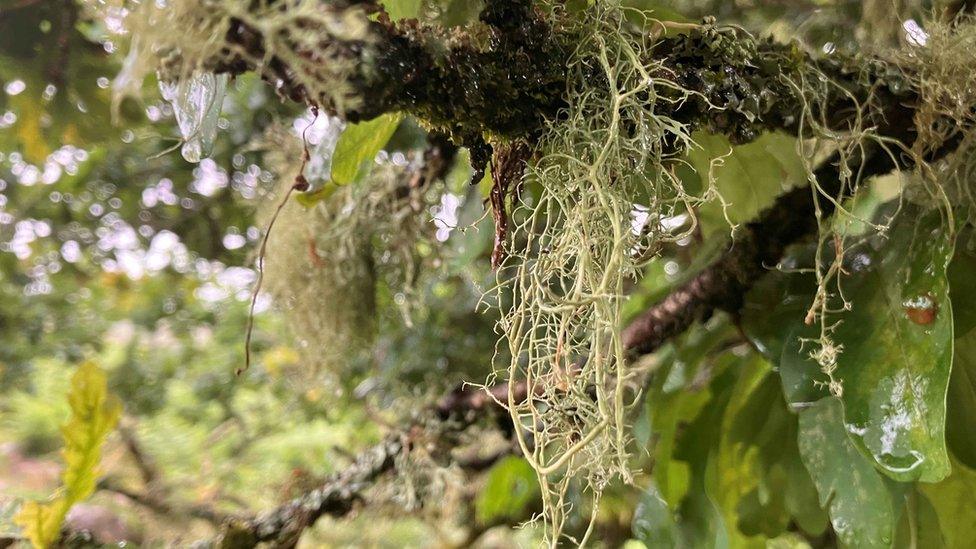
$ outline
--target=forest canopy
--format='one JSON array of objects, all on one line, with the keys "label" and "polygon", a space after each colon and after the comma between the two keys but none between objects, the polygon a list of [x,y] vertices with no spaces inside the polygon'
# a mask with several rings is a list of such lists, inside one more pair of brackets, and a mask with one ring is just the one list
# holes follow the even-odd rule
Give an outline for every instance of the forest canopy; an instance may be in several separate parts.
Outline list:
[{"label": "forest canopy", "polygon": [[969,547],[976,532],[976,239],[976,4],[968,0],[735,0],[2,0],[0,21],[0,546],[391,547]]}]

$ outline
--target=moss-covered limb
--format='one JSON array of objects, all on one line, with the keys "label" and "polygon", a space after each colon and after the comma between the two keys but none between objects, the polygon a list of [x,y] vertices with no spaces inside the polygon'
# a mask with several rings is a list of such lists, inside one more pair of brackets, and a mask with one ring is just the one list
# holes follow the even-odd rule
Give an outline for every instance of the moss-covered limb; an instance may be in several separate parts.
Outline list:
[{"label": "moss-covered limb", "polygon": [[[464,140],[487,133],[508,137],[535,136],[565,105],[566,62],[580,42],[579,29],[532,10],[526,1],[491,2],[481,21],[462,30],[446,30],[412,21],[369,21],[365,37],[347,41],[324,29],[303,29],[320,34],[319,41],[328,58],[315,51],[292,52],[291,58],[311,60],[321,65],[336,64],[348,65],[349,94],[359,99],[339,107],[326,92],[310,92],[279,52],[267,55],[264,38],[240,19],[234,21],[226,37],[231,50],[245,53],[217,64],[217,69],[236,73],[257,68],[287,97],[318,103],[331,112],[352,121],[371,118],[382,113],[397,110],[414,114],[434,127]],[[903,139],[911,133],[911,105],[916,101],[905,77],[899,69],[878,61],[837,56],[816,61],[794,45],[775,44],[707,23],[689,33],[661,39],[653,48],[653,57],[661,62],[661,75],[692,92],[692,99],[670,105],[660,102],[661,114],[693,128],[704,127],[743,143],[770,129],[796,130],[799,116],[812,99],[804,93],[816,91],[816,109],[829,126],[843,131],[854,125],[859,106],[871,105],[862,124],[879,127],[884,135]],[[315,88],[328,91],[327,82]],[[338,9],[333,3],[322,9]]]},{"label": "moss-covered limb", "polygon": [[[460,388],[448,394],[431,407],[426,414],[435,417],[435,421],[423,421],[423,413],[413,427],[392,435],[359,454],[353,463],[331,477],[317,488],[276,508],[252,517],[239,517],[226,520],[216,538],[209,542],[207,546],[229,549],[253,548],[262,543],[275,547],[293,547],[304,530],[324,516],[342,517],[351,512],[363,498],[366,491],[382,476],[397,469],[397,459],[410,451],[415,442],[421,438],[425,444],[432,440],[447,453],[458,444],[457,436],[486,416],[507,417],[497,404],[496,399],[501,397],[500,388],[490,394],[483,391]],[[476,471],[484,467],[484,460],[474,460],[469,463],[458,463],[466,469]]]},{"label": "moss-covered limb", "polygon": [[260,543],[269,543],[276,547],[293,547],[304,530],[322,516],[327,515],[341,517],[348,513],[361,498],[364,490],[370,486],[376,478],[394,467],[395,458],[405,449],[400,437],[391,437],[360,454],[353,464],[335,475],[318,488],[270,511],[249,519],[234,519],[226,522],[212,546],[227,549],[253,548]]}]

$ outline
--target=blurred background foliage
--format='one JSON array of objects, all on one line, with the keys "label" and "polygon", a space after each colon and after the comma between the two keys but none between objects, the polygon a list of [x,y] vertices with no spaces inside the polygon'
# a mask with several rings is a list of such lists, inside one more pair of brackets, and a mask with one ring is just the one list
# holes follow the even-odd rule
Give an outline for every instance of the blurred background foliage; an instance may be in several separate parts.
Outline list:
[{"label": "blurred background foliage", "polygon": [[[213,534],[215,525],[200,510],[223,515],[266,509],[310,489],[431,399],[465,380],[482,381],[492,370],[494,316],[478,301],[493,282],[488,263],[493,230],[483,218],[483,188],[473,185],[465,151],[459,154],[444,183],[418,195],[410,213],[417,225],[405,240],[401,224],[362,227],[352,259],[330,265],[334,234],[309,232],[342,214],[337,196],[358,208],[372,198],[347,189],[290,202],[271,241],[267,268],[283,271],[257,301],[253,364],[240,376],[255,256],[263,229],[301,159],[301,135],[311,128],[310,145],[333,142],[342,126],[276,97],[271,87],[249,75],[230,83],[211,157],[192,165],[171,149],[180,142],[171,107],[147,81],[143,101],[127,100],[113,122],[110,91],[127,49],[121,15],[96,18],[73,0],[1,0],[0,14],[0,533],[11,533],[10,517],[25,499],[43,499],[58,485],[59,427],[68,416],[67,392],[72,371],[83,360],[93,360],[107,373],[109,388],[124,404],[124,415],[104,454],[101,490],[69,515],[70,524],[94,529],[101,539],[179,545]],[[955,352],[946,428],[953,472],[937,483],[892,477],[849,437],[838,403],[800,401],[782,387],[784,343],[795,328],[788,304],[807,305],[803,277],[777,274],[750,296],[742,324],[719,314],[640,363],[654,374],[635,424],[637,487],[609,486],[599,509],[596,540],[607,547],[968,547],[976,533],[974,421],[976,405],[972,307],[957,306],[944,338]],[[439,495],[459,507],[414,504],[400,482],[373,495],[379,503],[343,520],[323,519],[304,541],[307,546],[531,546],[537,538],[533,528],[513,528],[539,510],[535,478],[525,461],[509,456],[466,481],[448,482]],[[822,53],[883,47],[904,39],[901,23],[932,7],[921,2],[688,0],[670,2],[627,0],[665,20],[695,21],[707,16]],[[804,184],[791,137],[773,134],[734,150],[716,184],[734,201],[733,222],[747,221],[790,186]],[[633,289],[627,312],[634,315],[698,269],[726,245],[729,230],[720,207],[703,207],[701,240],[670,245]],[[427,144],[422,129],[406,119],[357,188],[417,165]],[[394,18],[416,16],[450,27],[476,18],[481,3],[462,0],[385,1]],[[366,342],[336,341],[337,292],[357,296],[342,307],[370,307]],[[949,269],[953,301],[972,304],[968,244],[961,242]],[[721,136],[702,136],[688,163],[700,167],[731,148]],[[869,218],[890,196],[878,185],[864,210]],[[124,494],[146,494],[169,502],[167,509],[144,504]],[[569,530],[582,531],[588,511],[579,512]],[[801,264],[810,251],[797,249],[790,257]],[[867,316],[886,314],[880,302]]]}]

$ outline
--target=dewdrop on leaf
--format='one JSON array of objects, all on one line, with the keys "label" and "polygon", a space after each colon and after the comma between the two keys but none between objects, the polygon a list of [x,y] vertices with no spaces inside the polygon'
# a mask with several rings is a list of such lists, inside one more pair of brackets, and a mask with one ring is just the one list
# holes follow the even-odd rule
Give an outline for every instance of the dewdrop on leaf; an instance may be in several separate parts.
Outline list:
[{"label": "dewdrop on leaf", "polygon": [[181,136],[184,142],[181,149],[182,157],[190,162],[196,163],[211,154],[216,136],[218,120],[229,77],[225,74],[217,75],[207,72],[193,74],[189,79],[176,82],[167,82],[160,80],[159,87],[163,98],[172,104]]}]

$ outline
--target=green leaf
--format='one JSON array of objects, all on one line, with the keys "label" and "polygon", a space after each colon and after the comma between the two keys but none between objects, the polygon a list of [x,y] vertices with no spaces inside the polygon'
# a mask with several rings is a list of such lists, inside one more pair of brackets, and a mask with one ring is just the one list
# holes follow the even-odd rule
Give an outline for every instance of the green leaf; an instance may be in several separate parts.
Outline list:
[{"label": "green leaf", "polygon": [[908,488],[903,498],[905,503],[896,532],[894,547],[914,549],[916,548],[937,549],[946,547],[937,512],[928,498],[918,491],[917,485]]},{"label": "green leaf", "polygon": [[827,507],[831,522],[838,537],[845,545],[861,548],[889,547],[893,540],[895,520],[891,496],[883,480],[868,460],[859,453],[846,434],[841,403],[836,398],[826,398],[801,411],[799,415],[799,451],[819,493],[821,505]]},{"label": "green leaf", "polygon": [[62,487],[57,496],[49,503],[27,502],[15,518],[16,523],[24,528],[24,533],[35,547],[49,547],[58,540],[62,523],[71,507],[76,503],[88,498],[95,489],[102,447],[108,435],[115,427],[121,414],[121,405],[108,391],[105,373],[92,362],[84,362],[74,375],[67,398],[71,409],[71,414],[66,424],[61,427],[64,444],[62,455],[65,462],[65,468],[62,474]]},{"label": "green leaf", "polygon": [[[768,363],[756,354],[746,359],[739,359],[739,374],[722,420],[718,450],[715,461],[717,486],[713,496],[722,512],[732,540],[739,541],[741,528],[732,528],[739,525],[739,513],[744,511],[750,524],[760,530],[759,522],[765,522],[767,512],[778,506],[770,506],[768,501],[760,501],[758,487],[763,472],[757,438],[764,427],[768,418],[773,417],[768,409],[769,396],[776,397],[776,391],[763,391],[764,383],[771,369]],[[757,531],[751,531],[748,535],[757,535]],[[735,546],[747,542],[743,539]],[[778,508],[782,510],[781,499]]]},{"label": "green leaf", "polygon": [[698,147],[693,147],[688,153],[688,159],[703,183],[711,178],[716,189],[727,206],[725,212],[719,199],[712,200],[701,208],[702,231],[706,236],[716,232],[728,232],[726,217],[734,224],[747,222],[773,203],[776,197],[785,191],[806,183],[806,171],[796,151],[796,139],[782,134],[765,134],[751,143],[733,147],[725,136],[698,132],[692,136]]},{"label": "green leaf", "polygon": [[636,508],[632,524],[633,535],[649,549],[670,549],[676,547],[680,544],[680,534],[675,519],[668,506],[653,483],[642,494]]},{"label": "green leaf", "polygon": [[506,518],[516,519],[524,515],[528,506],[539,497],[539,488],[535,473],[527,461],[521,458],[510,456],[500,461],[492,467],[485,485],[478,495],[475,504],[475,512],[478,522],[484,525],[490,525]]},{"label": "green leaf", "polygon": [[[890,230],[888,239],[877,237],[848,252],[843,281],[844,294],[854,309],[831,317],[841,322],[832,337],[837,345],[843,346],[835,376],[842,380],[844,409],[847,429],[863,453],[875,460],[888,476],[901,481],[922,480],[930,483],[945,477],[949,470],[945,439],[945,395],[951,369],[953,326],[945,267],[952,252],[952,244],[937,212],[924,216],[905,210]],[[814,283],[810,275],[777,275],[751,294],[746,307],[744,327],[767,353],[781,348],[780,373],[788,403],[799,408],[826,396],[822,383],[826,380],[818,364],[809,357],[812,345],[801,340],[818,338],[817,327],[804,325],[805,310],[813,300]],[[798,265],[808,265],[809,250],[794,254],[790,261]],[[837,310],[841,304],[833,300],[831,307]]]},{"label": "green leaf", "polygon": [[947,547],[954,549],[967,549],[971,547],[976,536],[976,505],[972,502],[976,492],[976,471],[957,462],[953,462],[951,475],[941,482],[934,484],[919,484],[918,488],[935,510]]},{"label": "green leaf", "polygon": [[423,0],[383,0],[382,3],[387,13],[392,21],[397,21],[401,19],[415,19],[419,16]]},{"label": "green leaf", "polygon": [[976,423],[976,331],[972,330],[976,322],[976,278],[972,277],[976,269],[976,258],[961,242],[949,268],[949,277],[955,337],[952,369],[947,396],[947,415],[946,434],[948,447],[959,460],[969,467],[976,467],[976,437],[973,430]]},{"label": "green leaf", "polygon": [[726,334],[724,329],[712,329],[708,327],[698,327],[681,337],[677,345],[669,346],[661,354],[663,365],[655,380],[655,385],[646,397],[645,404],[652,434],[656,440],[653,451],[655,459],[654,474],[655,482],[663,498],[672,508],[676,508],[688,490],[690,475],[689,464],[675,459],[674,455],[679,442],[679,434],[683,425],[695,419],[711,400],[712,396],[709,390],[691,386],[695,373],[704,361],[704,357],[722,343]]},{"label": "green leaf", "polygon": [[957,249],[948,270],[948,275],[950,283],[950,293],[953,304],[961,305],[953,308],[954,331],[957,338],[965,336],[976,327],[976,279],[972,276],[976,269],[976,252],[972,251],[976,237],[976,233],[968,230],[960,239]]},{"label": "green leaf", "polygon": [[345,128],[338,141],[332,158],[331,175],[332,182],[338,185],[350,184],[357,181],[369,171],[370,165],[376,156],[394,133],[402,118],[401,113],[389,113],[368,121],[353,124]]},{"label": "green leaf", "polygon": [[740,373],[723,421],[717,465],[719,484],[715,494],[722,507],[726,523],[737,527],[738,532],[748,537],[736,542],[735,532],[729,532],[734,545],[745,545],[776,537],[784,533],[792,518],[803,530],[813,535],[820,535],[828,525],[826,515],[820,507],[815,487],[801,461],[797,446],[797,417],[789,412],[782,395],[779,381],[765,361],[753,355],[747,355],[736,368]]},{"label": "green leaf", "polygon": [[976,437],[973,430],[976,425],[976,332],[971,332],[954,341],[954,357],[947,397],[946,437],[948,446],[959,460],[969,467],[976,467]]},{"label": "green leaf", "polygon": [[[687,463],[689,472],[689,488],[677,512],[681,518],[682,536],[689,547],[729,547],[729,530],[718,503],[719,477],[716,454],[720,439],[722,418],[737,380],[736,373],[726,367],[720,372],[716,371],[715,376],[709,386],[709,391],[714,395],[698,416],[681,432],[674,457]],[[720,364],[714,370],[722,369]]]}]

